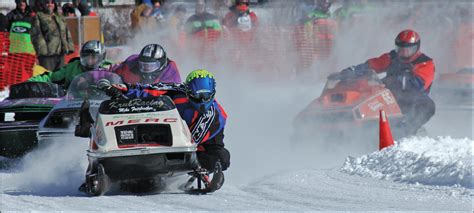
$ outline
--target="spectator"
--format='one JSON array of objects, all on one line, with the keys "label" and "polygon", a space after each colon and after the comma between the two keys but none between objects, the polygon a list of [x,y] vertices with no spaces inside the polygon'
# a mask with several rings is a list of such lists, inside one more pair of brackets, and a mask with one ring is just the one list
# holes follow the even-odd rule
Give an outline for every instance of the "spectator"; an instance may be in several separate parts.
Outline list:
[{"label": "spectator", "polygon": [[313,7],[311,11],[304,16],[301,22],[305,25],[313,25],[314,22],[319,19],[329,19],[331,15],[329,10],[332,3],[328,0],[314,0]]},{"label": "spectator", "polygon": [[150,16],[152,15],[153,9],[149,4],[143,3],[142,3],[135,8],[130,15],[131,17],[131,23],[132,31],[135,33],[142,32],[150,30],[155,29],[157,28],[156,21],[157,20]]},{"label": "spectator", "polygon": [[236,0],[235,5],[234,5],[229,8],[231,10],[226,15],[223,20],[223,25],[228,28],[237,28],[243,31],[248,31],[253,29],[257,26],[258,22],[258,20],[256,14],[252,11],[250,11],[249,4],[250,0]]},{"label": "spectator", "polygon": [[7,14],[8,24],[8,30],[10,30],[13,23],[14,22],[18,21],[27,22],[31,24],[32,20],[32,19],[35,15],[35,14],[28,5],[26,0],[15,0],[16,6],[16,8],[11,11]]},{"label": "spectator", "polygon": [[41,9],[33,19],[31,36],[32,38],[32,42],[36,51],[40,65],[49,70],[55,70],[64,65],[64,56],[74,52],[74,44],[70,33],[62,16],[58,12],[58,4],[52,0],[38,0],[40,8]]},{"label": "spectator", "polygon": [[76,17],[75,9],[73,5],[71,3],[67,3],[62,6],[62,12],[64,17]]},{"label": "spectator", "polygon": [[163,22],[164,20],[164,19],[161,8],[161,4],[159,0],[153,0],[152,3],[152,10],[150,14],[150,17],[154,17],[155,18],[157,22]]},{"label": "spectator", "polygon": [[91,11],[91,9],[88,3],[84,2],[80,2],[78,6],[78,10],[80,11],[82,17],[83,16],[98,16],[95,12]]},{"label": "spectator", "polygon": [[204,2],[200,1],[196,3],[196,5],[195,14],[188,18],[185,24],[185,28],[188,34],[194,34],[198,32],[210,30],[217,31],[222,31],[222,27],[217,16],[214,15],[207,12],[206,11],[206,6]]}]

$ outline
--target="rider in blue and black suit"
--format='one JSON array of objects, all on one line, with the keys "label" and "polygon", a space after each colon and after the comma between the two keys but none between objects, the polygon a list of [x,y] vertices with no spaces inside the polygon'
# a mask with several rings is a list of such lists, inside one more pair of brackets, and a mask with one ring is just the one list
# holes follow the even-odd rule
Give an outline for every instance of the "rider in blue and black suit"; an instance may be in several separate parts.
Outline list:
[{"label": "rider in blue and black suit", "polygon": [[216,91],[216,82],[213,74],[206,70],[200,69],[192,72],[188,75],[184,84],[173,84],[163,83],[139,85],[132,85],[118,88],[124,92],[128,98],[157,96],[166,94],[172,98],[181,116],[186,122],[191,132],[193,141],[198,145],[198,150],[197,154],[201,167],[213,172],[217,162],[221,162],[222,170],[226,170],[230,164],[230,153],[224,146],[224,131],[227,115],[223,108],[214,98]]}]

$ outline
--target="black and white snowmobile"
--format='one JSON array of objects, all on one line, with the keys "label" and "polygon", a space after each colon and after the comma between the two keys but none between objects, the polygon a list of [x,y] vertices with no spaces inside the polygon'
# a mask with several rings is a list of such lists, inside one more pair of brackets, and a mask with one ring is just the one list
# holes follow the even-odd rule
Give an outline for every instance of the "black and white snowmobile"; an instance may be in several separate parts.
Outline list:
[{"label": "black and white snowmobile", "polygon": [[39,124],[37,133],[38,145],[41,147],[50,146],[51,143],[69,143],[77,141],[87,143],[87,139],[81,139],[74,136],[75,126],[79,119],[79,112],[84,99],[90,100],[90,110],[94,118],[102,101],[110,99],[103,91],[97,88],[97,83],[99,80],[106,79],[112,83],[122,83],[121,77],[115,73],[104,71],[88,71],[77,75],[71,82],[67,90],[65,97],[50,110],[48,114]]},{"label": "black and white snowmobile", "polygon": [[[80,119],[76,129],[75,135],[81,137],[90,137],[88,153],[89,165],[86,173],[85,182],[79,189],[93,196],[102,195],[108,191],[112,184],[118,184],[122,190],[134,192],[147,191],[162,188],[166,178],[184,175],[190,175],[189,180],[181,186],[187,192],[203,193],[212,192],[220,188],[224,177],[219,163],[214,171],[210,172],[200,167],[196,156],[197,146],[193,141],[187,124],[181,117],[175,105],[170,97],[166,95],[144,98],[130,99],[120,94],[110,100],[101,101],[95,120],[89,112],[89,102],[85,100],[80,111]],[[112,89],[106,79],[98,82],[98,87],[105,91]],[[128,189],[127,186],[131,186],[136,190]],[[197,189],[193,186],[197,182]],[[213,172],[212,179],[209,174]]]}]

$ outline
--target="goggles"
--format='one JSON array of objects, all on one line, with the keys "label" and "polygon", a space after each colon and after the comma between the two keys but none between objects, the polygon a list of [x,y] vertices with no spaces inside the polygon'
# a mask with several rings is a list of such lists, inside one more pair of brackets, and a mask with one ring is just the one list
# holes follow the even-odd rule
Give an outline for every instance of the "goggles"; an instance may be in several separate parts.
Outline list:
[{"label": "goggles", "polygon": [[396,51],[398,55],[399,56],[405,58],[409,58],[415,54],[418,50],[418,46],[414,45],[412,46],[404,47],[396,46]]},{"label": "goggles", "polygon": [[194,94],[193,93],[189,94],[189,96],[190,100],[196,103],[206,103],[212,101],[214,97],[215,93],[216,92],[210,93],[212,92],[203,92]]},{"label": "goggles", "polygon": [[151,73],[157,70],[161,67],[161,65],[160,61],[150,62],[143,62],[139,61],[139,70],[144,73]]},{"label": "goggles", "polygon": [[81,64],[86,67],[93,68],[97,68],[100,64],[104,60],[103,55],[91,54],[82,54],[80,58]]}]

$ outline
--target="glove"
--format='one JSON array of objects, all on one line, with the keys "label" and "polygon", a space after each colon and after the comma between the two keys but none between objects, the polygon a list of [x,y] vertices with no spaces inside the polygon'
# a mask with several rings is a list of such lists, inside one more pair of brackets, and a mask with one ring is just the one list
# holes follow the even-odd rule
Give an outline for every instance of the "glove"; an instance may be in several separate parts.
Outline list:
[{"label": "glove", "polygon": [[105,89],[104,90],[104,91],[107,95],[113,99],[117,99],[123,96],[123,94],[127,92],[128,90],[128,89],[127,85],[123,84],[112,84],[111,86]]},{"label": "glove", "polygon": [[346,68],[341,71],[340,74],[340,78],[343,79],[355,78],[356,76],[355,66],[351,66],[351,67]]},{"label": "glove", "polygon": [[353,66],[350,67],[346,68],[341,71],[337,73],[333,73],[328,76],[328,79],[331,80],[342,80],[356,78],[356,74]]}]

